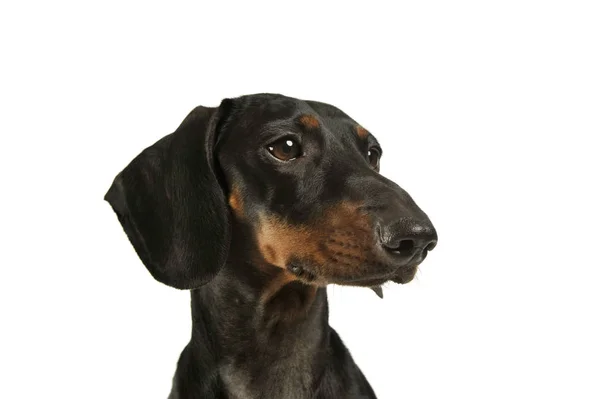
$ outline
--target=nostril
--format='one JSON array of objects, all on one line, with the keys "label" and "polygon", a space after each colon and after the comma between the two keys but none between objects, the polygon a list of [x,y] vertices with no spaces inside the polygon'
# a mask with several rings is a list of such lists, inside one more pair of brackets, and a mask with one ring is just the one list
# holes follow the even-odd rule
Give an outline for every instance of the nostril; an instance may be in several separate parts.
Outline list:
[{"label": "nostril", "polygon": [[406,256],[410,255],[414,252],[415,248],[415,242],[410,239],[403,239],[398,242],[394,245],[384,244],[385,248],[389,251],[393,252],[400,255],[406,255]]},{"label": "nostril", "polygon": [[403,258],[411,258],[417,253],[426,256],[427,252],[433,250],[437,243],[437,235],[435,230],[428,220],[422,221],[406,218],[402,218],[394,222],[377,226],[376,232],[380,245],[388,252]]},{"label": "nostril", "polygon": [[409,240],[405,239],[406,240],[401,240],[398,246],[395,250],[402,253],[412,253],[413,250],[415,246],[415,244],[413,240]]}]

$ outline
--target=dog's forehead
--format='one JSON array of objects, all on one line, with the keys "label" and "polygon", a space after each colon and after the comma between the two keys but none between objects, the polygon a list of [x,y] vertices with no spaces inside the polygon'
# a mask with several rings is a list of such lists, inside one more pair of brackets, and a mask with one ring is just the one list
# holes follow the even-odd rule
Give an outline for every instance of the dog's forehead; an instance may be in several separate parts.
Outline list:
[{"label": "dog's forehead", "polygon": [[275,94],[259,94],[246,96],[239,98],[238,113],[237,117],[239,125],[257,134],[263,132],[289,129],[299,126],[308,130],[319,128],[323,132],[344,138],[358,138],[364,141],[371,134],[352,118],[335,106],[321,102],[293,98]]}]

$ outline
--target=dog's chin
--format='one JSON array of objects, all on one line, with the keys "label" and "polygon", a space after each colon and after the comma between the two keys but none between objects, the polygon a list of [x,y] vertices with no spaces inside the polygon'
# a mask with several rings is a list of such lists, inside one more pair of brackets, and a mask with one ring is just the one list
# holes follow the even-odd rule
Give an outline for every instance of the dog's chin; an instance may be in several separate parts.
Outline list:
[{"label": "dog's chin", "polygon": [[418,265],[413,267],[409,268],[403,270],[399,273],[391,280],[394,282],[400,284],[406,284],[412,281],[414,278],[416,274],[418,269]]}]

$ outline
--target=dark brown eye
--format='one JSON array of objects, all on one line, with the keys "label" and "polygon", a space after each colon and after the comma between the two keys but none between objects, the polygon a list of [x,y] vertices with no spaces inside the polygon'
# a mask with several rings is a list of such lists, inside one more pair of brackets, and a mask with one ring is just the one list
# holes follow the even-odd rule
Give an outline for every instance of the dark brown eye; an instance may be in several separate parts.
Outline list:
[{"label": "dark brown eye", "polygon": [[276,158],[282,161],[289,161],[297,158],[302,155],[302,149],[299,143],[298,143],[292,138],[288,138],[290,137],[278,140],[267,146],[268,151]]},{"label": "dark brown eye", "polygon": [[375,169],[379,169],[379,163],[381,155],[381,151],[374,147],[373,147],[369,149],[367,154],[370,165]]}]

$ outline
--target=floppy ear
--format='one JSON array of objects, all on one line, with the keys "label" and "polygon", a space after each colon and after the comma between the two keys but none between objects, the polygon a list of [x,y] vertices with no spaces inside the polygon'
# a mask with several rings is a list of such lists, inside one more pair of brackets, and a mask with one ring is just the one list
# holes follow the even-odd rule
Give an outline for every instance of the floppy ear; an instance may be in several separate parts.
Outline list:
[{"label": "floppy ear", "polygon": [[230,241],[230,231],[229,216],[223,189],[219,182],[213,152],[217,127],[222,111],[218,108],[196,107],[186,118],[176,131],[160,140],[137,156],[116,178],[104,198],[110,203],[139,257],[156,280],[179,289],[194,289],[206,283],[216,275],[227,258]]}]

